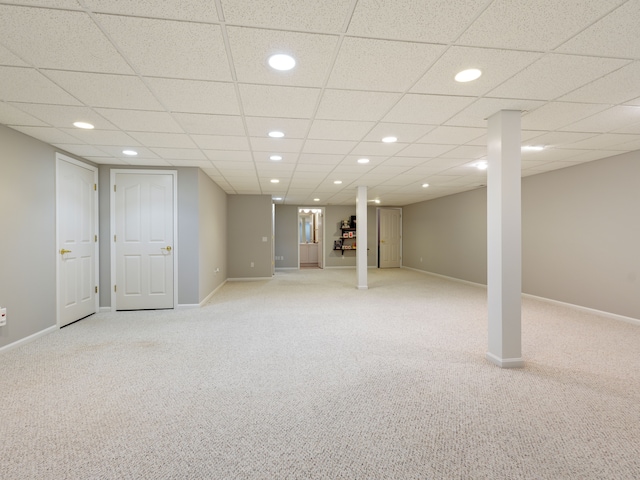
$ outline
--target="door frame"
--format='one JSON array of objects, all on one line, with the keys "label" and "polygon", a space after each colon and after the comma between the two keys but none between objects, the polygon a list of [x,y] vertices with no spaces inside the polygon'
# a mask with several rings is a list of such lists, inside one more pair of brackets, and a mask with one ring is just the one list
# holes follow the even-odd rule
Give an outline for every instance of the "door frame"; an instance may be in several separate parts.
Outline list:
[{"label": "door frame", "polygon": [[[322,246],[324,250],[326,248],[325,239],[326,239],[325,234],[326,228],[325,223],[326,215],[326,211],[325,207],[321,206],[297,206],[296,209],[296,219],[297,241],[296,245],[297,265],[297,269],[300,270],[301,268],[300,257],[300,240],[301,240],[299,224],[300,218],[300,209],[319,210],[322,216],[323,221],[322,224],[322,230],[320,234],[322,241],[318,247]],[[322,254],[322,267],[319,262],[317,266],[321,269],[325,269],[325,255],[323,250]],[[319,256],[321,252],[319,250],[318,254]],[[320,255],[318,258],[320,259]]]},{"label": "door frame", "polygon": [[110,278],[111,306],[111,312],[117,311],[117,296],[113,287],[116,283],[117,276],[116,261],[116,244],[113,233],[116,229],[116,199],[114,186],[117,174],[130,174],[134,175],[159,174],[163,174],[172,175],[173,179],[172,185],[173,191],[173,252],[172,256],[173,264],[173,309],[177,309],[178,305],[178,246],[178,204],[177,199],[178,195],[177,186],[177,170],[149,169],[111,169],[110,174]]},{"label": "door frame", "polygon": [[[60,284],[61,280],[60,275],[60,262],[58,250],[58,243],[60,231],[60,227],[59,223],[61,216],[59,210],[60,206],[59,197],[59,171],[58,167],[59,161],[64,161],[81,168],[84,168],[93,172],[94,188],[94,207],[92,212],[94,224],[96,239],[94,243],[94,283],[96,287],[99,286],[99,197],[97,188],[98,184],[98,167],[70,157],[61,153],[56,152],[55,155],[56,162],[55,166],[56,178],[55,193],[56,191],[55,222],[56,226],[55,237],[55,245],[56,285],[56,325],[58,329],[61,328],[61,321]],[[94,303],[95,313],[99,312],[99,292],[96,292]]]},{"label": "door frame", "polygon": [[403,224],[402,207],[376,207],[376,254],[377,258],[376,263],[377,268],[380,268],[380,214],[381,210],[397,210],[400,212],[399,233],[401,239],[400,244],[399,252],[400,258],[400,268],[404,267],[403,266],[403,244],[402,240],[403,236]]}]

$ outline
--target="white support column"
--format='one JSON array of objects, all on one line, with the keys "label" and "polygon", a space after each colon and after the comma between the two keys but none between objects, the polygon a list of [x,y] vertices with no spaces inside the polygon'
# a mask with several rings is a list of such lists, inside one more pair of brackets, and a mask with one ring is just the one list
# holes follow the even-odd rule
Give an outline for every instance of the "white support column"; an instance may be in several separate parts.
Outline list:
[{"label": "white support column", "polygon": [[368,249],[367,240],[367,186],[357,186],[356,209],[356,258],[357,280],[357,289],[368,289],[367,278],[367,253]]},{"label": "white support column", "polygon": [[522,367],[524,363],[521,354],[521,286],[522,282],[521,249],[521,111],[501,111],[488,118],[488,167],[487,232],[488,254],[488,346],[487,359],[501,367]]}]

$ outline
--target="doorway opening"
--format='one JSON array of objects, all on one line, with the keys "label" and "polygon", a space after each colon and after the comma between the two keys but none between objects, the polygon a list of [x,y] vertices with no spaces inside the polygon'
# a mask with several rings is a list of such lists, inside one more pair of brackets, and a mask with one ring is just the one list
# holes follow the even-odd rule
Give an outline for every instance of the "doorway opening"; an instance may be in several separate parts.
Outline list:
[{"label": "doorway opening", "polygon": [[315,268],[320,269],[324,268],[324,227],[323,223],[324,217],[324,208],[314,207],[299,207],[298,214],[298,242],[299,248],[298,265],[299,269]]}]

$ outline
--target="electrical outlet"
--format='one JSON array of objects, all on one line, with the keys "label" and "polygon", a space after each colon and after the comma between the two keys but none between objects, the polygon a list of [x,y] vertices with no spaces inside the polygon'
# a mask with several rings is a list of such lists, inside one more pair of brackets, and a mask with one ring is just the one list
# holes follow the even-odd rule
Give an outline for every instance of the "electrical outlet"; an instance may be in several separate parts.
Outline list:
[{"label": "electrical outlet", "polygon": [[251,262],[250,265],[251,268],[254,268],[254,262]]}]

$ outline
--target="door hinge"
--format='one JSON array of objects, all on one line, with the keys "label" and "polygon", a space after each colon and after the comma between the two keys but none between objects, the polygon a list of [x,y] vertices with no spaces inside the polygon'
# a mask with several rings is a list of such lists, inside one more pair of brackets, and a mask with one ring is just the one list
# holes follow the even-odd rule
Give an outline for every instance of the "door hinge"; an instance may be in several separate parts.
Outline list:
[{"label": "door hinge", "polygon": [[95,293],[98,293],[98,286],[95,286]]},{"label": "door hinge", "polygon": [[114,292],[117,292],[117,287],[118,286],[114,285]]},{"label": "door hinge", "polygon": [[116,235],[114,235],[114,242],[116,242]]},{"label": "door hinge", "polygon": [[97,234],[95,234],[94,237],[94,241],[97,242],[98,240]]},{"label": "door hinge", "polygon": [[97,184],[94,184],[94,191],[97,191]]},{"label": "door hinge", "polygon": [[115,193],[116,191],[116,185],[114,183],[113,189]]}]

